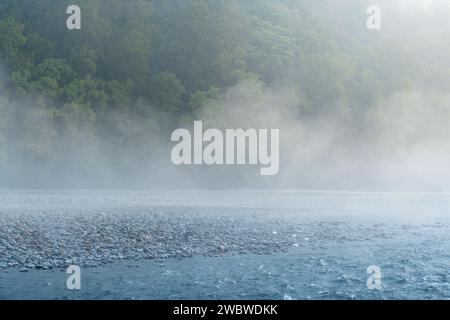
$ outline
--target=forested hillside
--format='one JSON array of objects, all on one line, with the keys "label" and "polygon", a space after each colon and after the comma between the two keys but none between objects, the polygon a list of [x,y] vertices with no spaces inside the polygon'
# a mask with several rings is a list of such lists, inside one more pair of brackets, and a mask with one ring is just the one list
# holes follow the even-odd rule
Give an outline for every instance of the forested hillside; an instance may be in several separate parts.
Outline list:
[{"label": "forested hillside", "polygon": [[[137,161],[146,161],[161,151],[160,137],[169,137],[170,129],[198,117],[197,111],[213,100],[220,101],[227,88],[247,79],[258,79],[265,88],[289,88],[296,93],[299,117],[331,112],[356,114],[377,104],[392,92],[425,84],[437,88],[449,85],[440,80],[433,84],[432,79],[446,79],[449,66],[434,66],[432,57],[418,60],[407,43],[398,44],[394,35],[384,32],[373,33],[365,28],[366,4],[353,5],[343,2],[338,13],[329,9],[331,1],[258,0],[129,0],[76,0],[82,11],[82,30],[67,30],[66,25],[66,8],[75,1],[57,0],[1,0],[0,5],[0,168],[0,176],[7,185],[17,171],[31,170],[51,173],[60,168],[70,168],[82,174],[92,165],[110,167],[122,174]],[[90,157],[97,152],[105,156],[99,165],[97,157]]]}]

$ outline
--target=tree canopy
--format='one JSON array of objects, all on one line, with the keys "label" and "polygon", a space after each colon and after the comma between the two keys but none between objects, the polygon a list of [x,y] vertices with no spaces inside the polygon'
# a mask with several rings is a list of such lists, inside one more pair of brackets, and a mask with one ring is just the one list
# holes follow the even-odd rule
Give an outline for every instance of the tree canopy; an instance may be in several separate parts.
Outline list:
[{"label": "tree canopy", "polygon": [[[220,101],[225,89],[249,77],[256,78],[269,87],[294,87],[298,92],[299,114],[315,114],[341,108],[363,110],[375,104],[392,90],[407,88],[419,83],[428,76],[410,67],[413,60],[407,46],[394,43],[391,37],[384,34],[368,36],[368,31],[361,27],[358,33],[345,22],[331,20],[326,7],[330,0],[314,6],[310,1],[276,0],[129,0],[77,0],[82,12],[82,30],[67,30],[65,9],[74,1],[60,0],[2,0],[0,5],[0,163],[5,169],[8,162],[18,165],[17,161],[39,163],[40,168],[55,168],[84,161],[91,153],[107,151],[109,161],[119,166],[129,164],[133,146],[144,160],[156,152],[157,142],[142,144],[145,139],[137,128],[145,128],[150,132],[165,133],[185,118],[194,119],[199,109],[213,99]],[[365,10],[361,4],[361,20],[352,20],[351,24],[365,24]],[[351,17],[355,15],[346,3],[343,10]],[[443,72],[434,66],[433,76]],[[421,70],[427,70],[427,64],[422,64]]]}]

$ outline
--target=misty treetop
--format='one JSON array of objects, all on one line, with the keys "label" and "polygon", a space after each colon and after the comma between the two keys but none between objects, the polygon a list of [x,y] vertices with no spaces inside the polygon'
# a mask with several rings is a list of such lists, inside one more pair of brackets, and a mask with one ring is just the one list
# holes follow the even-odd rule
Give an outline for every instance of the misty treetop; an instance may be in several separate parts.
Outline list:
[{"label": "misty treetop", "polygon": [[[411,67],[414,61],[407,46],[396,43],[389,34],[374,34],[365,29],[365,3],[353,7],[343,1],[341,16],[348,15],[348,20],[338,21],[330,19],[328,6],[332,6],[332,1],[321,2],[285,0],[129,0],[76,0],[82,11],[82,30],[68,30],[65,23],[66,9],[74,1],[58,0],[1,0],[0,5],[0,165],[0,178],[7,179],[10,173],[21,168],[36,168],[50,172],[56,168],[71,168],[82,172],[100,158],[89,156],[96,153],[107,155],[102,161],[121,172],[137,161],[146,161],[163,148],[156,137],[169,136],[168,132],[186,119],[197,119],[198,111],[213,100],[217,105],[227,88],[247,79],[256,79],[268,87],[288,87],[297,92],[299,116],[329,112],[342,112],[364,110],[376,104],[391,91],[404,89],[420,83],[427,74],[427,61],[421,64],[422,73]],[[210,117],[221,108],[211,106]],[[445,72],[435,68],[432,74],[441,73]]]}]

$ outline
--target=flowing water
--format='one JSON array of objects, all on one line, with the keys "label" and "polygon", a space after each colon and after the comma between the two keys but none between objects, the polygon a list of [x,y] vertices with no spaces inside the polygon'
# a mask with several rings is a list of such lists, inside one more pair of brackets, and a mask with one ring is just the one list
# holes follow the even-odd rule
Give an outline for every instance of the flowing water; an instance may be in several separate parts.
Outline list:
[{"label": "flowing water", "polygon": [[[226,191],[69,191],[4,190],[0,192],[0,222],[2,216],[18,218],[46,214],[60,217],[105,214],[125,211],[129,216],[157,210],[159,215],[203,217],[213,231],[215,219],[232,219],[238,230],[229,234],[227,241],[236,244],[223,251],[204,250],[186,257],[171,255],[149,259],[115,259],[92,266],[81,267],[81,290],[67,290],[65,268],[57,267],[47,270],[6,266],[0,270],[0,299],[431,299],[446,299],[450,297],[450,195],[445,193],[378,193],[251,190]],[[381,289],[369,289],[367,285],[367,268],[372,265],[379,266],[381,271]],[[251,236],[251,221],[268,229],[258,227],[262,235]],[[12,251],[0,243],[0,253],[13,260]],[[28,237],[33,237],[40,230],[19,229]],[[175,236],[176,229],[165,234],[169,242]],[[260,242],[269,237],[266,245],[258,246],[255,239]],[[243,247],[247,244],[255,249],[246,251]],[[0,225],[0,231],[7,229],[8,225]],[[200,248],[205,241],[193,244]],[[220,237],[212,232],[208,237]],[[32,250],[43,250],[41,245]],[[30,228],[39,229],[34,223]]]}]

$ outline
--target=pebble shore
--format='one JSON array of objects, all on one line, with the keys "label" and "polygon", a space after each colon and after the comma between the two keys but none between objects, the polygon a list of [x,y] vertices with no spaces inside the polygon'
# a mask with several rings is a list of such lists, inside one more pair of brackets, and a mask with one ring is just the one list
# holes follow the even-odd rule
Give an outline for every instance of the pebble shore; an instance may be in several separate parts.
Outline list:
[{"label": "pebble shore", "polygon": [[52,213],[14,214],[0,214],[0,268],[18,267],[23,271],[30,269],[48,269],[67,266],[71,264],[86,266],[94,266],[119,260],[133,259],[182,258],[198,255],[213,256],[228,252],[245,253],[267,253],[284,250],[309,240],[313,236],[315,228],[283,223],[275,220],[269,223],[256,221],[248,218],[224,217],[197,215],[187,215],[171,213],[103,213],[70,215]]},{"label": "pebble shore", "polygon": [[[332,208],[339,213],[339,206],[343,205],[332,197],[314,194],[268,193],[260,192],[196,193],[192,192],[164,193],[65,191],[2,191],[0,195],[0,269],[17,268],[24,272],[35,269],[65,268],[72,264],[83,266],[97,266],[122,260],[182,258],[197,256],[217,256],[225,254],[267,254],[309,245],[319,246],[329,241],[335,242],[370,241],[377,239],[389,239],[395,234],[415,231],[411,226],[391,225],[387,228],[381,224],[348,222],[339,218],[324,219],[326,211],[311,210],[307,208]],[[298,209],[282,209],[283,205],[288,204],[298,198],[303,199]],[[278,208],[255,208],[269,203]],[[439,224],[432,226],[431,230],[447,227]],[[227,207],[228,204],[242,204],[241,207]],[[369,205],[372,198],[363,198]],[[350,211],[346,208],[342,215]]]}]

